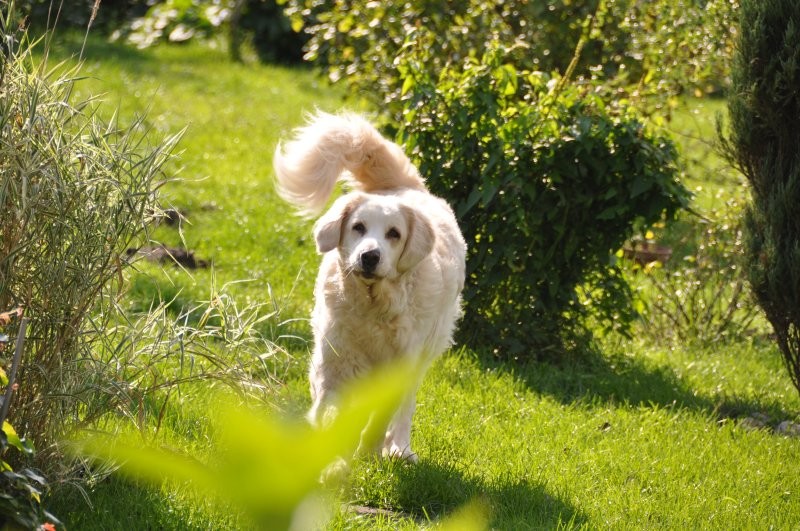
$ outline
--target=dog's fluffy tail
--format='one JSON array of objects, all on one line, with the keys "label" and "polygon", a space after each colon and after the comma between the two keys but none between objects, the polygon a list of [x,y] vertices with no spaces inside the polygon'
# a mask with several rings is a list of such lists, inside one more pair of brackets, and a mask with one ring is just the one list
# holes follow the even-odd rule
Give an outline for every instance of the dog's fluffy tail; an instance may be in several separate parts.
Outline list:
[{"label": "dog's fluffy tail", "polygon": [[346,180],[357,189],[368,192],[405,188],[425,189],[425,184],[418,171],[398,145],[386,139],[367,121],[361,117],[353,114],[334,115],[325,113],[314,114],[306,126],[297,129],[295,137],[287,143],[277,146],[274,156],[274,165],[278,192],[284,199],[310,213],[317,213],[325,206],[338,180]]}]

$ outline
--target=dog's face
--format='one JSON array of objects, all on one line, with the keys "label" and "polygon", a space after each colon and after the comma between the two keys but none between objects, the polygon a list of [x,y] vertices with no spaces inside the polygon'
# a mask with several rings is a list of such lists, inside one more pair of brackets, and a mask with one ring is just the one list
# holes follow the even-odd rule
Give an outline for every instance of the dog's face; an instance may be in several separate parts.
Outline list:
[{"label": "dog's face", "polygon": [[364,194],[350,194],[337,201],[315,226],[315,234],[318,250],[323,253],[337,248],[345,274],[354,274],[367,283],[386,278],[396,278],[417,265],[432,249],[434,236],[429,221],[412,207],[399,202],[396,197]]}]

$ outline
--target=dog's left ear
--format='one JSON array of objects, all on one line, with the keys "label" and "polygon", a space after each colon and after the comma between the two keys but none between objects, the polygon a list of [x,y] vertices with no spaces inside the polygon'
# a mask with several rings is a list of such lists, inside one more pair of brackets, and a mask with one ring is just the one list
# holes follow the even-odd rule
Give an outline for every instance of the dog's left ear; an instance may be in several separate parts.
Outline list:
[{"label": "dog's left ear", "polygon": [[404,205],[400,206],[407,220],[408,228],[408,233],[404,248],[399,258],[397,265],[397,269],[399,273],[403,273],[413,268],[432,251],[435,237],[433,229],[428,219],[413,208]]},{"label": "dog's left ear", "polygon": [[348,194],[337,199],[326,213],[322,217],[318,219],[314,226],[314,235],[319,253],[326,253],[338,247],[341,239],[341,230],[345,221],[362,199],[359,195]]}]

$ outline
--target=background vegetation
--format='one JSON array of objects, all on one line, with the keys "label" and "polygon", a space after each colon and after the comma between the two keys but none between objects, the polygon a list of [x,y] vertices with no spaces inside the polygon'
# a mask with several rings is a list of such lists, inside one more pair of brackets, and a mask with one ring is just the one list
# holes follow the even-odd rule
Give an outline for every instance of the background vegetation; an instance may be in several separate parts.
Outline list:
[{"label": "background vegetation", "polygon": [[633,232],[672,217],[688,203],[689,193],[679,182],[675,148],[667,137],[655,134],[634,114],[573,87],[567,78],[517,70],[506,61],[506,48],[493,42],[483,57],[443,69],[435,80],[426,73],[428,42],[436,39],[420,32],[412,54],[400,56],[400,74],[407,82],[406,111],[401,136],[416,158],[433,191],[449,200],[455,209],[469,247],[463,328],[466,344],[498,350],[507,357],[528,357],[559,349],[580,337],[584,318],[591,313],[598,327],[625,332],[636,315],[630,311],[630,291],[613,255]]},{"label": "background vegetation", "polygon": [[[133,444],[161,446],[146,456],[181,455],[222,475],[216,442],[227,431],[214,397],[222,382],[237,390],[234,402],[262,414],[298,419],[308,404],[305,370],[312,285],[317,262],[307,221],[295,217],[275,196],[269,177],[269,156],[279,136],[302,122],[304,110],[350,107],[369,111],[381,102],[383,121],[422,153],[436,154],[436,137],[423,138],[456,113],[449,105],[498,110],[497,124],[516,124],[503,133],[511,146],[551,146],[553,156],[571,148],[558,142],[586,125],[582,144],[606,162],[609,146],[622,149],[597,131],[610,131],[645,150],[652,144],[670,169],[655,181],[672,186],[673,200],[686,195],[680,185],[695,192],[690,207],[673,222],[641,226],[640,241],[670,245],[673,257],[664,262],[627,263],[620,248],[602,252],[631,289],[632,305],[613,308],[639,313],[628,337],[603,332],[609,325],[591,314],[580,323],[595,336],[594,348],[541,361],[527,342],[515,357],[507,343],[476,351],[468,342],[436,363],[422,389],[414,436],[422,460],[418,466],[366,458],[354,461],[347,483],[328,489],[331,529],[432,527],[473,499],[484,508],[491,528],[791,527],[797,518],[798,398],[737,274],[741,237],[737,225],[742,181],[707,153],[720,101],[685,96],[726,84],[724,67],[707,84],[676,73],[680,86],[654,76],[645,59],[630,42],[646,34],[639,31],[598,49],[598,39],[651,23],[636,5],[610,1],[592,8],[592,19],[553,13],[561,37],[573,41],[557,74],[515,60],[549,57],[554,52],[530,54],[517,42],[478,40],[467,20],[450,15],[451,28],[480,44],[463,56],[442,54],[442,75],[426,69],[423,31],[407,27],[397,64],[383,62],[383,48],[357,54],[400,69],[374,77],[390,84],[363,89],[368,103],[340,96],[356,89],[360,74],[332,55],[321,64],[345,73],[346,87],[330,88],[310,70],[226,62],[226,51],[196,42],[140,50],[91,32],[88,39],[60,32],[49,47],[50,61],[66,60],[65,70],[82,54],[81,79],[69,93],[77,102],[102,96],[98,118],[144,124],[153,143],[188,126],[177,157],[167,162],[157,208],[167,212],[159,224],[147,225],[149,240],[113,253],[135,258],[133,268],[122,267],[123,290],[114,300],[111,332],[91,353],[115,371],[115,395],[93,427],[109,434],[132,433]],[[94,462],[77,483],[75,475],[52,475],[56,490],[44,501],[69,527],[92,529],[116,528],[215,529],[251,527],[253,514],[234,500],[210,498],[174,478],[146,484],[107,474],[108,468]],[[371,17],[380,6],[365,3],[362,17],[327,28],[347,39],[368,38],[363,32],[392,31],[394,19]],[[254,431],[234,443],[248,453],[277,451],[266,431]],[[732,13],[733,3],[685,3],[683,23],[705,13]],[[522,135],[526,120],[549,118],[556,137]],[[160,265],[141,246],[164,248],[193,257],[177,268],[168,255]],[[501,29],[505,9],[476,5],[473,14]],[[487,135],[465,123],[458,136],[490,147]],[[583,303],[597,293],[579,282],[574,301]],[[290,13],[324,24],[310,6]],[[477,189],[490,197],[492,188],[476,179],[464,200]],[[477,154],[482,175],[495,179],[488,163]],[[731,28],[711,25],[704,30],[726,37]],[[683,27],[681,51],[691,39],[690,24]],[[635,50],[615,58],[601,55],[612,49]],[[545,95],[557,112],[541,114]],[[478,324],[467,331],[492,336]],[[656,50],[657,34],[650,32],[647,40]],[[482,42],[497,41],[485,55]],[[444,160],[426,159],[448,171]],[[459,41],[442,30],[443,42]]]}]

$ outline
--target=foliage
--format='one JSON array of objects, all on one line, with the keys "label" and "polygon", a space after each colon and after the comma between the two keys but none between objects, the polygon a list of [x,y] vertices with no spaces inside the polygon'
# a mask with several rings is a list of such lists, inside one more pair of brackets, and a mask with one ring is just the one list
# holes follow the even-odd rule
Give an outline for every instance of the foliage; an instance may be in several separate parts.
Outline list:
[{"label": "foliage", "polygon": [[759,310],[752,303],[751,296],[741,272],[744,243],[740,218],[742,209],[736,200],[730,199],[723,209],[709,211],[708,217],[696,221],[676,244],[677,250],[686,249],[679,255],[674,254],[668,263],[652,262],[645,264],[631,264],[635,278],[631,282],[639,285],[638,298],[644,306],[641,310],[644,336],[663,344],[695,344],[710,345],[720,342],[742,341],[760,331],[758,324]]},{"label": "foliage", "polygon": [[584,32],[583,21],[594,14],[595,22],[575,72],[576,77],[603,83],[615,98],[648,95],[657,99],[656,105],[663,105],[664,98],[683,90],[716,90],[726,84],[725,63],[730,51],[731,25],[737,0],[662,0],[643,2],[631,0],[610,0],[533,2],[520,0],[497,3],[484,0],[387,2],[328,0],[287,0],[287,12],[296,25],[305,25],[311,36],[306,57],[326,68],[332,81],[340,80],[382,106],[387,106],[395,121],[401,122],[399,102],[402,84],[395,59],[406,44],[406,35],[423,28],[438,38],[427,43],[431,48],[426,69],[434,79],[443,68],[479,58],[488,42],[497,41],[505,46],[507,54],[505,61],[520,70],[565,71]]},{"label": "foliage", "polygon": [[222,0],[203,0],[199,1],[185,0],[166,0],[151,6],[143,16],[133,19],[112,34],[112,40],[123,38],[140,48],[144,48],[163,41],[176,42],[184,42],[195,37],[209,37],[226,22],[230,14],[229,2]]},{"label": "foliage", "polygon": [[14,3],[26,16],[31,28],[38,32],[60,28],[72,27],[85,30],[90,27],[94,29],[109,33],[127,21],[142,15],[148,8],[149,0],[141,0],[21,0]]},{"label": "foliage", "polygon": [[138,17],[130,17],[112,33],[112,40],[124,40],[142,49],[160,42],[185,42],[192,39],[210,39],[227,32],[229,36],[229,49],[232,59],[243,60],[243,45],[247,42],[252,45],[261,61],[275,63],[296,63],[302,60],[302,48],[307,38],[295,30],[284,13],[281,0],[164,0],[153,4]]},{"label": "foliage", "polygon": [[[342,395],[338,415],[326,426],[316,430],[305,424],[281,422],[223,399],[210,415],[217,420],[214,459],[206,464],[166,449],[143,447],[137,437],[87,435],[76,441],[76,451],[93,458],[119,464],[124,474],[159,484],[166,479],[190,482],[203,492],[227,499],[242,508],[263,529],[317,528],[324,522],[329,511],[318,491],[321,476],[331,486],[344,478],[347,468],[346,460],[358,449],[372,448],[384,437],[384,427],[418,376],[416,368],[406,363],[398,363],[377,371],[368,378],[355,383]],[[480,519],[470,522],[469,529],[483,529]]]},{"label": "foliage", "polygon": [[[16,374],[22,354],[27,326],[27,320],[23,317],[17,327],[17,340],[13,351],[10,375],[0,366],[0,385],[5,388],[0,403],[0,479],[0,524],[4,527],[14,525],[29,529],[37,528],[41,525],[52,525],[60,522],[42,506],[42,495],[48,486],[44,477],[36,471],[27,467],[17,472],[6,459],[5,454],[12,448],[26,456],[32,456],[35,451],[31,442],[19,436],[13,426],[6,420],[13,393],[19,386],[16,380]],[[0,313],[0,326],[8,325],[16,317],[22,318],[23,310],[19,308],[13,311]],[[0,334],[0,353],[4,352],[10,342],[8,335]]]},{"label": "foliage", "polygon": [[796,89],[800,82],[800,4],[790,0],[742,0],[740,34],[732,73],[733,87],[729,100],[730,130],[725,146],[728,156],[744,174],[749,182],[752,199],[745,213],[747,275],[756,297],[773,327],[783,357],[796,388],[800,391],[800,209],[800,129],[795,117],[800,115],[800,95]]},{"label": "foliage", "polygon": [[230,19],[230,51],[233,59],[241,60],[241,53],[242,41],[249,38],[260,60],[266,63],[301,63],[303,54],[303,46],[307,40],[307,36],[299,32],[291,23],[288,17],[284,15],[283,0],[236,0],[233,6]]},{"label": "foliage", "polygon": [[[30,333],[19,372],[20,385],[12,415],[14,425],[21,428],[41,446],[38,456],[46,460],[54,451],[56,442],[82,414],[93,390],[92,365],[94,346],[108,328],[111,312],[93,314],[99,307],[112,308],[124,267],[120,259],[128,245],[145,231],[150,214],[156,210],[156,191],[161,183],[161,171],[179,134],[148,150],[138,123],[126,129],[113,124],[103,124],[95,115],[90,101],[74,101],[71,96],[77,71],[46,71],[44,62],[37,64],[32,58],[30,45],[23,34],[16,41],[10,36],[5,42],[19,42],[19,47],[7,51],[0,68],[0,249],[0,307],[24,307],[30,322]],[[5,27],[16,27],[9,19]]]},{"label": "foliage", "polygon": [[[405,125],[400,136],[414,155],[432,190],[451,201],[468,243],[465,329],[475,336],[470,339],[484,345],[502,344],[515,356],[531,345],[546,346],[590,307],[606,327],[623,329],[633,316],[627,310],[628,289],[611,257],[633,230],[672,216],[688,199],[688,193],[677,180],[676,154],[673,144],[663,136],[653,134],[632,114],[604,103],[598,96],[582,93],[561,79],[536,72],[518,71],[505,61],[506,49],[494,44],[480,60],[466,61],[462,66],[444,69],[437,80],[430,77],[426,68],[432,35],[420,30],[398,60],[404,80]],[[578,303],[578,288],[590,299]]]}]

